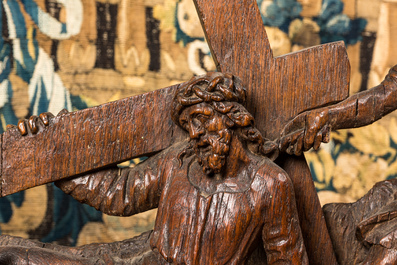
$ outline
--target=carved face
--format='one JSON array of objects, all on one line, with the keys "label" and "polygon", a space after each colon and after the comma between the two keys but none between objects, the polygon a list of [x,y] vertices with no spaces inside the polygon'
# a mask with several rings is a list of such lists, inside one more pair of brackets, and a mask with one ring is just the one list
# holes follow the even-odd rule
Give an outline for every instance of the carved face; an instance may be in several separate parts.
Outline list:
[{"label": "carved face", "polygon": [[201,103],[189,107],[184,110],[180,116],[179,121],[182,127],[186,129],[189,133],[190,137],[194,142],[194,150],[198,158],[198,161],[203,168],[204,172],[209,175],[220,173],[226,161],[226,157],[229,151],[229,149],[232,133],[231,129],[229,129],[227,116],[221,114],[216,111],[207,103]]}]

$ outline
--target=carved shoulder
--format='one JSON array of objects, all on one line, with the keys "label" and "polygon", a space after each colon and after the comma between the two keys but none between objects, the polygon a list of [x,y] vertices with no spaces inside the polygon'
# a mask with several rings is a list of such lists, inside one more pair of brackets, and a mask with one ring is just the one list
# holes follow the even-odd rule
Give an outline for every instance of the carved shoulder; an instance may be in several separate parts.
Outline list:
[{"label": "carved shoulder", "polygon": [[263,158],[265,160],[261,164],[260,168],[257,170],[255,178],[252,185],[252,188],[258,191],[262,190],[262,192],[272,195],[276,194],[276,193],[280,194],[280,192],[293,190],[292,183],[287,173],[280,167],[269,159],[267,158]]}]

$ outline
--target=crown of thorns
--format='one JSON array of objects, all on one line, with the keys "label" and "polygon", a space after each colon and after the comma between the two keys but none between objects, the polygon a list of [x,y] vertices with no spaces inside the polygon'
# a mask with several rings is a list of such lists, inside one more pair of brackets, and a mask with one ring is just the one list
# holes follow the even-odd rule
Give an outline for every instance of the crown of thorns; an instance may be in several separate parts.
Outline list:
[{"label": "crown of thorns", "polygon": [[179,86],[176,92],[173,103],[171,114],[174,121],[179,125],[179,117],[185,108],[197,104],[204,102],[210,104],[218,111],[224,113],[230,110],[231,106],[230,104],[224,104],[227,102],[236,102],[243,105],[245,102],[246,93],[245,89],[241,84],[241,80],[230,74],[225,74],[217,72],[212,72],[202,76],[193,77],[189,82]]}]

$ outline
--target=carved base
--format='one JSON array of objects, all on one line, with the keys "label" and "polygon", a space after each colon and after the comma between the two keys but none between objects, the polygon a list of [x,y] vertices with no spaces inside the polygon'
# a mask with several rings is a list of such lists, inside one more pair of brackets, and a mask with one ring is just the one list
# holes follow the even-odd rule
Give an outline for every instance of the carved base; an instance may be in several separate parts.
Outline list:
[{"label": "carved base", "polygon": [[[149,243],[150,236],[153,231],[147,231],[136,237],[122,241],[112,243],[100,244],[91,244],[78,247],[69,247],[35,241],[27,239],[5,235],[0,236],[0,264],[5,265],[25,265],[58,264],[80,264],[84,265],[95,264],[121,264],[142,265],[169,264],[156,252],[151,250]],[[266,256],[264,252],[262,243],[260,247],[255,250],[247,262],[246,265],[266,265]]]},{"label": "carved base", "polygon": [[167,264],[163,258],[157,253],[151,250],[149,244],[149,239],[152,231],[148,231],[134,238],[117,242],[105,244],[91,244],[78,247],[68,247],[52,244],[48,244],[16,237],[8,236],[4,235],[0,237],[0,264],[30,264],[28,265],[37,264],[132,264],[136,265],[155,264]]}]

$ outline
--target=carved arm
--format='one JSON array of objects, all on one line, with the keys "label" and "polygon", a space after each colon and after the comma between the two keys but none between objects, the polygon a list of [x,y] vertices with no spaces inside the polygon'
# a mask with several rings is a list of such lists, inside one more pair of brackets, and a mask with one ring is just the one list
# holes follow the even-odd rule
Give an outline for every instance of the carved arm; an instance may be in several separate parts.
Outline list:
[{"label": "carved arm", "polygon": [[[109,215],[129,216],[158,207],[161,190],[164,185],[162,176],[167,157],[169,148],[132,168],[119,168],[116,166],[109,168],[96,171],[79,177],[63,179],[55,182],[56,186],[82,203],[85,203]],[[50,124],[50,119],[54,116],[50,112],[42,113],[39,117],[33,116],[26,120],[20,120],[17,127],[21,135],[35,134],[43,130]],[[68,112],[64,110],[57,115],[63,115]]]},{"label": "carved arm", "polygon": [[164,163],[164,152],[157,155],[132,168],[113,168],[97,171],[93,173],[71,179],[65,179],[55,182],[55,185],[65,192],[73,197],[80,202],[85,203],[108,215],[127,216],[142,212],[158,207],[160,196],[160,192],[163,186],[162,179],[162,166]]},{"label": "carved arm", "polygon": [[294,198],[295,198],[293,185],[289,177],[284,171],[277,167],[268,166],[266,164],[257,174],[265,176],[263,185],[269,191],[268,196],[268,203],[267,210],[264,215],[265,221],[262,233],[262,240],[267,257],[267,264],[295,264],[304,265],[308,264],[308,259],[299,223],[297,210]]},{"label": "carved arm", "polygon": [[393,111],[397,108],[397,64],[389,72],[381,84],[368,90],[356,94],[337,104],[304,112],[299,115],[286,125],[282,133],[279,146],[280,150],[291,154],[300,155],[302,151],[306,151],[313,147],[316,151],[322,142],[329,142],[329,134],[331,130],[355,128],[371,124]]},{"label": "carved arm", "polygon": [[358,93],[336,105],[328,108],[329,116],[329,123],[332,129],[334,130],[359,127],[371,124],[393,111],[397,108],[397,65],[389,70],[390,71],[381,84],[369,90]]}]

